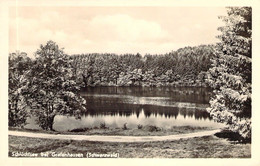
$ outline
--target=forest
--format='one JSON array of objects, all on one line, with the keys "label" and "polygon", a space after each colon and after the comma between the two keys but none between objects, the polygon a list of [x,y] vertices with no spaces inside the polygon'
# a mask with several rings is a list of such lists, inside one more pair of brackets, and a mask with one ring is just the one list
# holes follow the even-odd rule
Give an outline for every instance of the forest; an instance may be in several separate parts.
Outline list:
[{"label": "forest", "polygon": [[76,81],[81,87],[94,86],[206,86],[205,78],[207,77],[207,72],[210,66],[210,60],[213,56],[213,45],[201,45],[196,47],[186,47],[161,55],[153,55],[147,54],[143,56],[139,54],[126,54],[122,55],[110,54],[89,54],[73,55],[71,56],[75,77],[76,75]]}]

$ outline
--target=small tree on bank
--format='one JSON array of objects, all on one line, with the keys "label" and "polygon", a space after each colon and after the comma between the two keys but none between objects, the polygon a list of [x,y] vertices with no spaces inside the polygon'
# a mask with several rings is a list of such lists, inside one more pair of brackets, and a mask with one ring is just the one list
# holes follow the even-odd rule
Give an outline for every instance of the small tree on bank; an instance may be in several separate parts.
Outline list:
[{"label": "small tree on bank", "polygon": [[27,104],[26,105],[27,95],[27,81],[26,74],[29,70],[31,64],[31,60],[27,57],[26,53],[15,52],[17,53],[12,53],[10,54],[8,59],[9,63],[9,71],[8,76],[9,74],[8,81],[9,84],[8,89],[8,111],[9,109],[8,116],[8,126],[13,127],[22,127],[26,124],[26,120],[30,115],[28,109],[26,108]]},{"label": "small tree on bank", "polygon": [[76,84],[72,66],[71,60],[69,56],[64,54],[63,50],[59,48],[57,44],[52,41],[48,41],[46,45],[41,45],[35,54],[36,58],[29,74],[30,81],[29,85],[30,102],[29,102],[32,109],[32,114],[37,117],[37,124],[45,130],[53,130],[54,119],[56,115],[71,115],[75,116],[79,119],[82,112],[86,111],[85,105],[86,101],[78,94],[79,88]]},{"label": "small tree on bank", "polygon": [[225,22],[225,26],[218,29],[223,33],[218,37],[221,42],[217,44],[216,51],[216,56],[213,60],[212,68],[210,68],[209,73],[210,73],[208,81],[210,85],[214,88],[214,97],[210,101],[210,106],[208,109],[212,118],[219,122],[226,123],[232,131],[237,132],[245,138],[251,138],[251,92],[252,94],[251,85],[251,45],[251,37],[252,29],[251,12],[252,12],[250,7],[233,7],[228,9],[227,16],[219,17]]}]

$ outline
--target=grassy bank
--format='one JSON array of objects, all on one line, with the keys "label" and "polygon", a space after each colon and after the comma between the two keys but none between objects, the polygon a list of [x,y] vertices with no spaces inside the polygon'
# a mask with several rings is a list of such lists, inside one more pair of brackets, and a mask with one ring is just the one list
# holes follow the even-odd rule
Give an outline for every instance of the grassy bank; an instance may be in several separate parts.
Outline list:
[{"label": "grassy bank", "polygon": [[197,138],[183,139],[178,140],[174,141],[156,142],[136,143],[115,143],[99,142],[63,140],[57,140],[33,138],[21,137],[13,136],[9,136],[9,156],[11,156],[13,152],[26,153],[26,152],[35,153],[47,152],[64,153],[74,153],[72,154],[80,153],[84,154],[89,153],[110,154],[115,153],[119,153],[119,158],[247,158],[251,157],[251,144],[238,144],[228,140],[214,136],[209,136]]},{"label": "grassy bank", "polygon": [[129,128],[126,126],[121,127],[123,128],[110,128],[102,124],[101,123],[100,127],[88,128],[80,128],[69,131],[48,131],[31,129],[11,128],[8,129],[11,130],[22,131],[38,133],[59,134],[63,134],[84,135],[110,135],[131,136],[160,136],[169,135],[184,134],[202,131],[212,130],[215,128],[207,127],[203,127],[183,126],[174,126],[168,129],[166,129],[151,125],[145,126],[141,126],[141,125],[136,128]]}]

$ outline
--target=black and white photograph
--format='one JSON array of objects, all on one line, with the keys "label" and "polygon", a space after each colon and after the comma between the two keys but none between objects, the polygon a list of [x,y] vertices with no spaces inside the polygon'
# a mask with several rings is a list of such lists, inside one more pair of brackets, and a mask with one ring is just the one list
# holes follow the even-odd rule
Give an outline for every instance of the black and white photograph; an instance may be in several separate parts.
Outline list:
[{"label": "black and white photograph", "polygon": [[55,158],[59,160],[81,158],[85,161],[102,159],[115,161],[126,158],[167,159],[222,159],[223,164],[225,160],[242,159],[242,163],[260,155],[252,152],[255,147],[252,131],[257,129],[254,124],[257,120],[253,116],[258,107],[251,104],[257,102],[252,85],[253,73],[254,41],[253,33],[255,33],[253,12],[258,9],[253,4],[203,5],[150,5],[138,3],[138,5],[128,5],[112,3],[108,5],[92,5],[64,5],[51,3],[47,5],[31,4],[14,1],[8,5],[7,44],[8,55],[5,56],[7,93],[6,100],[0,102],[6,103],[6,117],[4,117],[6,124],[7,150],[5,154],[9,160]]}]

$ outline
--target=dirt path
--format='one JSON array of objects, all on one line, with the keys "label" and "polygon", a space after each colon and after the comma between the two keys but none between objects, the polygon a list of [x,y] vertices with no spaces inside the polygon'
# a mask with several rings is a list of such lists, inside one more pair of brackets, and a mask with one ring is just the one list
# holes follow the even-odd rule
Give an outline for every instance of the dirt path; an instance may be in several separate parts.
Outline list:
[{"label": "dirt path", "polygon": [[38,138],[54,139],[69,140],[84,140],[89,141],[108,142],[143,142],[162,141],[167,141],[183,139],[188,138],[199,137],[212,135],[220,131],[220,129],[216,129],[216,130],[205,131],[192,133],[175,135],[161,136],[113,136],[93,135],[74,135],[54,134],[35,133],[16,131],[8,131],[8,135],[19,136],[29,137]]}]

